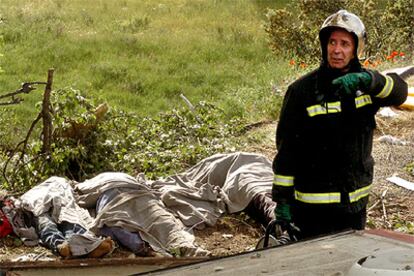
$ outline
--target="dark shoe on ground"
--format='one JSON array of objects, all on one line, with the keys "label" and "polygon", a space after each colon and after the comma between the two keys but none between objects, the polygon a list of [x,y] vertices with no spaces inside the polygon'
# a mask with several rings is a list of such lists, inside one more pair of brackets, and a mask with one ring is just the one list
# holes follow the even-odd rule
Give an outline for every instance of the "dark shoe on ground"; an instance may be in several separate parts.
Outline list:
[{"label": "dark shoe on ground", "polygon": [[164,255],[160,253],[155,251],[151,248],[146,252],[145,258],[146,257],[154,257],[158,258],[165,257]]},{"label": "dark shoe on ground", "polygon": [[138,257],[166,257],[160,253],[159,253],[154,250],[148,245],[139,252],[138,252],[134,254]]}]

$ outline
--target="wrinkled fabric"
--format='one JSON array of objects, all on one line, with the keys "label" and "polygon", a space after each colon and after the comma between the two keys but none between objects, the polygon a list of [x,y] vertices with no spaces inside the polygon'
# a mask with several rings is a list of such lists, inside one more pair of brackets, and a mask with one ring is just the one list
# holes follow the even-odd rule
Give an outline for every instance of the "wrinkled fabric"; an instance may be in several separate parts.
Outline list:
[{"label": "wrinkled fabric", "polygon": [[94,235],[95,234],[87,230],[87,232],[80,234],[73,234],[68,236],[67,239],[68,244],[69,244],[72,255],[76,257],[79,256],[84,256],[94,251],[94,250],[105,240],[101,238]]},{"label": "wrinkled fabric", "polygon": [[[130,250],[132,252],[137,255],[145,255],[148,248],[138,232],[131,232],[125,229],[118,227],[109,227],[105,225],[103,227],[98,229],[99,235],[106,236],[110,236],[111,238]],[[96,213],[100,213],[104,207],[118,195],[125,192],[128,193],[134,190],[130,188],[114,188],[104,191],[99,197],[96,206]]]},{"label": "wrinkled fabric", "polygon": [[[273,174],[270,161],[265,156],[249,153],[238,152],[229,154],[217,154],[203,160],[185,172],[156,181],[148,181],[142,173],[135,178],[124,173],[114,172],[108,172],[100,174],[93,178],[74,185],[76,200],[69,182],[62,178],[52,177],[32,189],[22,196],[21,201],[26,210],[32,211],[36,216],[48,211],[55,222],[59,223],[65,221],[81,225],[95,233],[106,227],[113,228],[120,228],[130,232],[136,232],[157,251],[175,253],[181,256],[202,256],[210,253],[196,245],[192,228],[215,224],[218,218],[224,214],[238,212],[246,208],[254,198],[264,198],[271,192],[272,186]],[[98,211],[95,220],[90,217],[85,208],[95,209],[98,203]],[[97,202],[100,196],[111,190],[115,193],[107,197],[103,196],[104,204]],[[259,210],[270,210],[266,203],[264,207]]]},{"label": "wrinkled fabric", "polygon": [[73,235],[82,234],[86,232],[86,229],[79,225],[67,222],[62,222],[58,225],[55,223],[48,213],[44,213],[37,217],[36,216],[37,225],[40,239],[44,245],[58,255],[58,245],[62,244],[67,240]]},{"label": "wrinkled fabric", "polygon": [[102,173],[98,175],[93,178],[80,183],[77,183],[74,188],[77,193],[77,201],[79,205],[85,208],[95,208],[97,200],[101,194],[107,190],[115,188],[130,188],[145,191],[149,191],[149,188],[147,184],[144,179],[138,180],[131,176],[127,174],[118,172],[113,172],[109,173]]},{"label": "wrinkled fabric", "polygon": [[103,173],[84,182],[76,184],[75,190],[79,192],[78,201],[82,207],[90,207],[95,206],[99,195],[110,189],[131,189],[120,193],[107,203],[97,214],[92,230],[97,231],[105,225],[109,227],[120,227],[132,232],[139,232],[144,240],[148,242],[153,246],[168,251],[174,251],[178,248],[181,253],[199,255],[207,252],[197,252],[193,234],[184,226],[201,228],[205,225],[214,225],[219,217],[226,213],[233,213],[243,210],[257,194],[270,194],[273,176],[270,160],[261,155],[239,152],[230,154],[217,154],[203,160],[185,172],[180,174],[155,181],[147,181],[141,173],[137,179],[123,173]]},{"label": "wrinkled fabric", "polygon": [[110,237],[115,241],[119,242],[123,246],[128,249],[132,252],[137,255],[145,255],[147,248],[139,233],[137,232],[131,232],[119,227],[109,227],[105,226],[99,229],[99,235]]},{"label": "wrinkled fabric", "polygon": [[100,210],[96,217],[91,230],[97,232],[106,225],[108,227],[119,227],[127,230],[131,232],[139,232],[144,240],[156,249],[163,251],[172,251],[189,252],[187,256],[200,256],[208,254],[208,252],[196,246],[194,242],[194,235],[186,229],[182,222],[169,211],[165,207],[161,200],[156,195],[156,191],[151,190],[144,180],[138,181],[126,174],[115,172],[102,173],[91,179],[76,185],[76,190],[80,193],[79,198],[79,202],[88,206],[92,206],[96,204],[94,200],[98,194],[103,193],[107,190],[112,189],[124,189],[129,188],[127,192],[119,193]]},{"label": "wrinkled fabric", "polygon": [[42,214],[47,212],[51,214],[52,219],[57,223],[65,221],[80,225],[87,229],[89,228],[93,221],[87,210],[78,206],[73,194],[73,190],[69,181],[61,177],[50,177],[49,179],[34,187],[20,197],[20,207],[27,211],[32,212],[34,216],[39,216]]},{"label": "wrinkled fabric", "polygon": [[[33,188],[21,196],[16,204],[18,206],[24,210],[32,213],[37,219],[37,232],[44,243],[56,253],[56,246],[67,239],[73,256],[80,256],[92,252],[103,240],[93,235],[94,234],[84,230],[89,228],[93,221],[86,209],[82,208],[77,204],[69,181],[60,177],[52,177]],[[25,234],[23,231],[15,234]]]},{"label": "wrinkled fabric", "polygon": [[0,210],[0,239],[5,237],[13,232],[13,228],[8,219],[1,209]]},{"label": "wrinkled fabric", "polygon": [[30,213],[24,210],[18,206],[4,206],[2,209],[9,221],[12,226],[14,233],[21,238],[25,246],[34,246],[38,245],[39,238],[37,234],[36,230],[34,226],[33,215]]},{"label": "wrinkled fabric", "polygon": [[227,154],[217,154],[203,160],[185,172],[165,179],[153,182],[150,186],[161,193],[161,198],[165,205],[172,210],[178,215],[185,225],[190,226],[198,224],[199,228],[202,227],[202,223],[209,225],[214,225],[219,217],[226,213],[234,213],[244,210],[256,194],[271,194],[273,175],[270,161],[266,157],[257,154],[241,152]]}]

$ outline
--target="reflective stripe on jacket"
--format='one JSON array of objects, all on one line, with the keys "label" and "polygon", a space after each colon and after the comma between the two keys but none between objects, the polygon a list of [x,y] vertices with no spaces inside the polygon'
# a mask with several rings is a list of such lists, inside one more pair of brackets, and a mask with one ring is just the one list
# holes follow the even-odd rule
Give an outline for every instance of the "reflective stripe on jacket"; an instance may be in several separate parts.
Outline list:
[{"label": "reflective stripe on jacket", "polygon": [[[338,72],[332,73],[321,67],[296,81],[290,85],[284,99],[276,133],[276,143],[278,151],[273,163],[275,177],[272,193],[273,199],[278,202],[296,202],[296,204],[308,204],[326,206],[334,205],[340,208],[344,208],[349,212],[355,213],[366,206],[373,179],[373,159],[371,155],[373,134],[376,125],[375,115],[381,106],[398,105],[405,101],[407,94],[407,84],[396,74],[391,74],[384,76],[375,71],[367,71],[373,78],[371,87],[366,91],[355,91],[355,95],[344,95],[331,84],[332,80],[342,75]],[[349,72],[359,72],[365,70],[357,66]]]},{"label": "reflective stripe on jacket", "polygon": [[[341,192],[317,193],[304,193],[294,189],[294,198],[299,201],[306,203],[313,204],[322,204],[337,203],[341,203]],[[294,188],[294,177],[292,176],[275,175],[273,185],[278,186],[274,189],[287,188],[287,187]],[[365,197],[368,197],[371,189],[371,184],[348,193],[349,202],[353,203]]]}]

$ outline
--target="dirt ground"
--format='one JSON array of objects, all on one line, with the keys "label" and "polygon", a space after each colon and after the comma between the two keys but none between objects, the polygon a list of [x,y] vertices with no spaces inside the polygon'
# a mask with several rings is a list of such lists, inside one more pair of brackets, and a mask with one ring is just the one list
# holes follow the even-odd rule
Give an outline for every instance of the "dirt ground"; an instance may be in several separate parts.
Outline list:
[{"label": "dirt ground", "polygon": [[[407,164],[414,162],[414,111],[408,111],[392,109],[398,116],[389,119],[377,115],[377,129],[374,140],[373,155],[376,162],[374,180],[368,211],[368,228],[374,228],[391,229],[407,233],[414,234],[414,203],[413,199],[414,192],[398,186],[385,179],[395,174],[408,181],[414,182],[413,167],[407,169]],[[203,230],[195,230],[196,242],[207,250],[211,251],[213,256],[221,256],[230,255],[254,249],[258,240],[264,233],[264,229],[243,213],[239,214],[228,215],[219,219],[217,224],[213,227],[209,227]],[[9,260],[24,259],[57,259],[47,249],[40,247],[24,247],[18,240],[11,238],[0,240],[0,261]],[[276,151],[274,145],[274,136],[276,124],[267,124],[251,131],[253,135],[258,135],[263,138],[260,144],[252,145],[247,151],[261,153],[272,159]],[[114,251],[112,257],[134,258],[134,254],[119,248]],[[399,140],[394,144],[379,141],[383,135],[390,135]],[[409,82],[410,86],[414,86],[414,77],[410,77]]]}]

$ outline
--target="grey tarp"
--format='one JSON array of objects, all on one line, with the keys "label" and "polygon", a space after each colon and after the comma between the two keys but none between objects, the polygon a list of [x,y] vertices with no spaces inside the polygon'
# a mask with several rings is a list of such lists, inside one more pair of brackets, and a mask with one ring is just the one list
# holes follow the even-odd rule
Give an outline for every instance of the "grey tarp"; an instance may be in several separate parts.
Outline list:
[{"label": "grey tarp", "polygon": [[[92,225],[93,221],[87,210],[78,206],[74,196],[73,191],[69,181],[60,177],[52,177],[31,189],[20,197],[16,204],[19,207],[31,212],[36,216],[42,215],[44,213],[49,213],[53,221],[57,224],[65,221],[82,225],[86,230]],[[89,231],[83,234],[73,234],[68,238],[68,242],[71,248],[71,252],[73,256],[81,256],[87,254],[97,248],[102,241],[102,240]],[[24,235],[24,233],[15,233],[17,234]]]},{"label": "grey tarp", "polygon": [[225,213],[233,213],[241,211],[248,205],[255,195],[262,194],[271,193],[272,186],[273,174],[271,163],[266,157],[256,154],[240,152],[228,154],[217,154],[203,160],[185,172],[177,175],[168,177],[164,180],[159,180],[151,183],[151,187],[161,193],[161,198],[165,205],[174,211],[187,226],[192,226],[203,221],[208,225],[214,225],[218,217]]},{"label": "grey tarp", "polygon": [[257,193],[271,193],[273,174],[270,161],[262,155],[238,152],[230,154],[218,154],[205,159],[185,172],[162,180],[152,181],[147,181],[141,173],[136,179],[123,173],[104,173],[75,186],[80,195],[78,199],[80,205],[86,208],[90,208],[94,206],[99,195],[106,190],[114,188],[134,188],[135,192],[122,193],[116,197],[97,215],[94,225],[94,229],[104,226],[119,226],[131,231],[140,231],[144,240],[155,246],[168,250],[174,250],[179,249],[181,254],[188,256],[206,254],[203,250],[198,250],[194,244],[194,235],[183,226],[201,226],[205,223],[209,225],[214,225],[218,217],[225,213],[231,213],[243,210]]},{"label": "grey tarp", "polygon": [[95,205],[99,195],[109,189],[123,189],[127,188],[128,192],[121,193],[114,197],[97,215],[91,231],[96,231],[105,225],[109,227],[117,226],[133,232],[139,231],[143,239],[150,243],[153,247],[167,251],[173,251],[185,256],[194,256],[205,255],[209,252],[197,247],[194,243],[194,237],[190,231],[187,231],[183,223],[170,212],[164,205],[155,191],[150,188],[144,179],[135,179],[127,174],[115,172],[102,173],[91,179],[76,185],[76,190],[79,194],[78,199],[79,204],[86,208],[90,208]]},{"label": "grey tarp", "polygon": [[57,223],[64,221],[80,224],[87,229],[91,226],[93,220],[86,209],[79,207],[73,194],[73,191],[69,181],[64,178],[54,176],[29,190],[19,198],[19,205],[24,209],[31,212],[36,216],[38,216],[46,212],[50,213],[53,220]]},{"label": "grey tarp", "polygon": [[[96,230],[104,225],[122,227],[130,231],[139,231],[144,239],[153,246],[170,251],[179,250],[180,255],[187,256],[205,255],[206,251],[196,246],[192,232],[188,227],[201,227],[205,224],[214,225],[218,217],[226,213],[231,213],[243,210],[249,203],[255,195],[271,193],[273,174],[271,167],[271,163],[265,156],[249,153],[238,152],[229,154],[217,154],[203,160],[185,172],[156,181],[147,181],[142,173],[136,178],[123,173],[113,172],[102,173],[91,179],[75,185],[75,190],[78,195],[77,201],[80,206],[86,208],[94,208],[99,195],[109,189],[129,190],[120,194],[110,201],[97,215],[90,230]],[[33,206],[33,211],[40,207]]]}]

